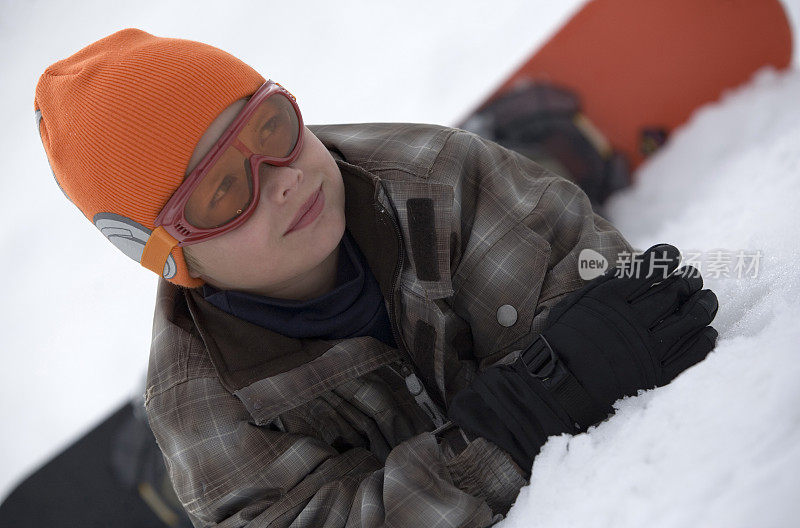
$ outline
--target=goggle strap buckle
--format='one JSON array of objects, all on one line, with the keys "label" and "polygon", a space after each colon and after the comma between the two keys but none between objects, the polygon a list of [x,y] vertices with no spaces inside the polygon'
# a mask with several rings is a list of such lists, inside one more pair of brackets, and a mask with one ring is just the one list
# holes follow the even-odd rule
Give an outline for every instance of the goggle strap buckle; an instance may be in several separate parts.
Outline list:
[{"label": "goggle strap buckle", "polygon": [[150,235],[144,247],[140,262],[142,266],[156,273],[160,276],[163,276],[167,260],[173,248],[178,244],[177,240],[173,237],[160,225]]}]

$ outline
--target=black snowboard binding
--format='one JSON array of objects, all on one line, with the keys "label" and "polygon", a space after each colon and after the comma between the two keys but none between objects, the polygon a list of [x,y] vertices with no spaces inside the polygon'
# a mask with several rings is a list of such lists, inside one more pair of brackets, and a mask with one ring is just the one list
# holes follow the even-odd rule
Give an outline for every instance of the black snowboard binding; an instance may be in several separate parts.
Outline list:
[{"label": "black snowboard binding", "polygon": [[531,82],[520,86],[493,100],[477,111],[462,127],[530,158],[553,172],[574,182],[587,194],[595,211],[602,214],[602,206],[612,193],[629,185],[631,180],[628,162],[622,154],[613,150],[602,135],[581,112],[579,100],[576,95],[566,89],[542,82]]},{"label": "black snowboard binding", "polygon": [[45,526],[51,528],[81,527],[156,528],[191,528],[192,524],[178,500],[169,480],[161,452],[148,426],[141,397],[127,402],[88,433],[21,482],[0,505],[0,527]]}]

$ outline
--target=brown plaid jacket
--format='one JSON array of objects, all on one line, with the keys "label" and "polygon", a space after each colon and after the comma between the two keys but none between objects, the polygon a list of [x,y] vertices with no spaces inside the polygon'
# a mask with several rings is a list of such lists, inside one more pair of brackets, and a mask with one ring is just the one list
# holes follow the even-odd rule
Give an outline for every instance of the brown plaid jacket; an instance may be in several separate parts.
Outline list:
[{"label": "brown plaid jacket", "polygon": [[397,123],[309,126],[331,152],[341,169],[346,193],[346,223],[380,285],[399,349],[368,336],[331,341],[289,338],[224,313],[205,301],[197,290],[182,289],[162,280],[158,289],[146,397],[148,419],[165,459],[176,493],[196,526],[389,527],[484,527],[501,520],[529,476],[529,468],[519,468],[504,451],[482,438],[469,441],[443,417],[454,394],[471,382],[477,372],[525,347],[542,329],[550,308],[565,294],[581,286],[577,256],[582,248],[593,248],[613,263],[619,252],[633,249],[612,225],[592,211],[588,199],[578,187],[524,157],[466,131],[438,126]]}]

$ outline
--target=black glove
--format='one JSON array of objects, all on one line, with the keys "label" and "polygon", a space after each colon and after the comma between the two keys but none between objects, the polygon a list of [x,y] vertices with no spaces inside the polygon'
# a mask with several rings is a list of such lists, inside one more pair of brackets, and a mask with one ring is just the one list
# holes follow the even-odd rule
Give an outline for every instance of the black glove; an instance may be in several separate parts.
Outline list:
[{"label": "black glove", "polygon": [[689,266],[675,272],[681,256],[675,247],[662,243],[633,258],[627,266],[611,269],[568,296],[552,309],[541,336],[522,352],[514,364],[493,366],[477,376],[472,385],[455,396],[448,411],[451,420],[471,436],[483,436],[507,451],[524,470],[529,469],[540,447],[549,435],[582,431],[606,418],[613,410],[612,403],[625,395],[635,395],[637,391],[667,384],[682,371],[700,361],[714,348],[718,332],[709,326],[718,309],[716,296],[709,290],[702,290],[702,278],[695,268]]}]

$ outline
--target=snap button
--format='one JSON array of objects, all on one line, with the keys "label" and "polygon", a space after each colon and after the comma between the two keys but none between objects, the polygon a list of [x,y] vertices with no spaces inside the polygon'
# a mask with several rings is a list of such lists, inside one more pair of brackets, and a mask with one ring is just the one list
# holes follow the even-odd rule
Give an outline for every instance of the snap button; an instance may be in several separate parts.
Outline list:
[{"label": "snap button", "polygon": [[500,307],[497,311],[497,319],[499,324],[506,327],[510,327],[516,322],[517,318],[517,312],[515,308],[509,304],[505,304]]},{"label": "snap button", "polygon": [[406,384],[409,391],[412,395],[416,396],[422,393],[422,386],[420,381],[414,373],[410,373],[405,379]]}]

